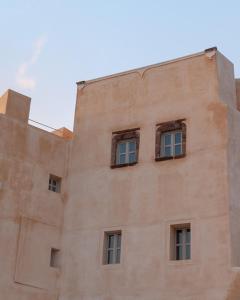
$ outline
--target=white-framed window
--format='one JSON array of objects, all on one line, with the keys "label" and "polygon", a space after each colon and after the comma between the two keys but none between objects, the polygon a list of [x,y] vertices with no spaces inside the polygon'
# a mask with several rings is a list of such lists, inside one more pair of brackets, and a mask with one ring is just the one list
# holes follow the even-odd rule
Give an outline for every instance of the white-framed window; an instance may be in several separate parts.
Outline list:
[{"label": "white-framed window", "polygon": [[55,192],[60,193],[61,185],[61,178],[54,175],[52,175],[50,174],[49,178],[49,182],[48,189],[51,191]]},{"label": "white-framed window", "polygon": [[117,231],[119,232],[109,232],[105,233],[105,259],[104,257],[105,264],[118,264],[120,263],[121,249],[121,232]]},{"label": "white-framed window", "polygon": [[188,228],[176,228],[175,231],[175,259],[178,260],[186,260],[191,259],[191,231],[190,227],[186,227]]},{"label": "white-framed window", "polygon": [[117,157],[116,161],[118,165],[131,163],[135,163],[137,161],[136,144],[136,139],[130,139],[126,140],[123,140],[117,143]]},{"label": "white-framed window", "polygon": [[161,134],[161,144],[160,157],[174,157],[179,156],[183,154],[182,135],[182,131],[178,130],[177,131],[173,131],[165,132]]}]

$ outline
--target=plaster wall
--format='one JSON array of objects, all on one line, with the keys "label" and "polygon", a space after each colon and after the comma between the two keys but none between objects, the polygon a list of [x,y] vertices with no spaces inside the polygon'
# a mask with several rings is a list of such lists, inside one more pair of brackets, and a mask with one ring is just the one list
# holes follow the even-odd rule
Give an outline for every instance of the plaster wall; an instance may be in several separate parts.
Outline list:
[{"label": "plaster wall", "polygon": [[[57,300],[59,293],[59,283],[60,269],[50,268],[50,256],[51,248],[60,248],[61,233],[64,204],[67,198],[64,179],[66,175],[66,171],[69,143],[65,139],[32,126],[27,123],[31,99],[9,90],[0,100],[1,111],[0,116],[0,134],[1,138],[0,149],[0,251],[1,262],[0,300]],[[54,193],[48,190],[49,173],[63,178],[62,194]]]},{"label": "plaster wall", "polygon": [[[204,53],[177,61],[129,72],[100,80],[87,82],[78,86],[73,145],[69,170],[69,200],[65,211],[64,234],[64,256],[60,300],[137,300],[198,300],[202,299],[217,300],[226,299],[231,278],[230,269],[230,254],[227,157],[228,125],[228,106],[235,106],[231,89],[232,81],[220,71],[225,65],[230,75],[231,66],[220,56],[215,53],[209,56]],[[185,158],[169,161],[155,162],[155,129],[157,123],[174,120],[186,118],[187,132],[187,154]],[[137,165],[116,169],[110,169],[112,132],[140,127],[140,144],[139,161]],[[188,261],[171,261],[169,255],[170,224],[191,223],[192,233],[192,259]],[[122,242],[121,263],[117,265],[102,265],[104,231],[122,230]],[[221,81],[228,80],[221,89]]]}]

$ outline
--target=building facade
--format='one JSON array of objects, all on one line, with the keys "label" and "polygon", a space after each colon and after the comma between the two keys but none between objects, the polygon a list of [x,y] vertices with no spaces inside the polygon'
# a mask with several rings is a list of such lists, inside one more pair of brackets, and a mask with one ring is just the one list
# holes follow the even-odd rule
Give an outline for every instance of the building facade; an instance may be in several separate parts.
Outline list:
[{"label": "building facade", "polygon": [[233,64],[214,47],[193,55],[93,80],[78,82],[77,87],[77,99],[73,133],[64,128],[53,132],[47,132],[28,124],[30,99],[9,89],[0,99],[0,246],[1,267],[0,286],[0,300],[194,300],[240,300],[240,294],[240,80],[234,79]]}]

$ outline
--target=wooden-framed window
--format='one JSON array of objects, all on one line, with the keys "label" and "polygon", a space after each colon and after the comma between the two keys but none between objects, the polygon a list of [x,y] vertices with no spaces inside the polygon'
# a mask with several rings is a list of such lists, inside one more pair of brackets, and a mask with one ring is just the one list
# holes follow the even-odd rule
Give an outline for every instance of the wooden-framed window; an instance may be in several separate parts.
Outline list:
[{"label": "wooden-framed window", "polygon": [[170,238],[171,244],[171,259],[174,260],[190,260],[191,258],[191,228],[190,224],[180,224],[176,225],[172,225],[171,228],[171,240]]},{"label": "wooden-framed window", "polygon": [[157,124],[156,133],[155,157],[155,161],[164,160],[184,157],[186,154],[186,125],[183,121],[185,120],[184,119],[173,121]]},{"label": "wooden-framed window", "polygon": [[51,191],[55,192],[60,193],[61,187],[61,178],[51,174],[49,176],[49,182],[48,189]]},{"label": "wooden-framed window", "polygon": [[123,131],[113,132],[112,137],[112,141],[111,162],[111,168],[115,168],[119,167],[130,166],[134,165],[138,162],[139,144],[140,135],[139,134],[139,128],[134,128],[136,129],[132,129]]},{"label": "wooden-framed window", "polygon": [[104,264],[118,264],[120,263],[121,249],[121,232],[119,231],[115,232],[107,232],[105,233],[104,252]]}]

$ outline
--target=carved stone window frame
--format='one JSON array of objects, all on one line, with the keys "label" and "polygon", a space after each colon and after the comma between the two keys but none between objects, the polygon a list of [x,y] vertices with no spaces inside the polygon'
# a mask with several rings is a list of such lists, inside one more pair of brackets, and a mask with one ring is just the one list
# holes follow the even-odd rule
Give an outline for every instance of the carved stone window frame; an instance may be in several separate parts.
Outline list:
[{"label": "carved stone window frame", "polygon": [[[186,124],[184,123],[185,119],[180,119],[178,120],[170,121],[162,123],[158,123],[156,126],[156,134],[155,153],[155,161],[161,161],[175,159],[182,158],[186,156]],[[163,133],[172,132],[172,131],[176,131],[178,130],[182,132],[182,154],[174,156],[161,156],[161,148],[162,150],[161,143],[161,137]]]},{"label": "carved stone window frame", "polygon": [[[119,168],[127,166],[132,166],[137,164],[138,162],[139,151],[140,135],[140,131],[139,133],[140,128],[136,128],[132,129],[129,129],[121,131],[117,131],[112,133],[112,139],[111,158],[111,168]],[[136,161],[131,163],[117,164],[117,147],[118,143],[125,140],[129,140],[130,139],[135,139],[136,141]]]}]

